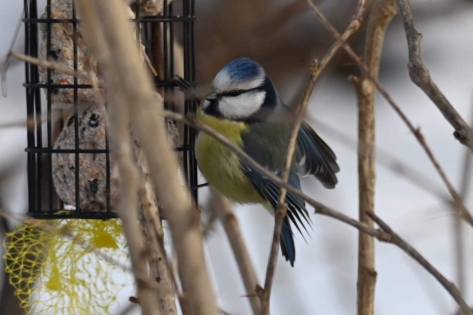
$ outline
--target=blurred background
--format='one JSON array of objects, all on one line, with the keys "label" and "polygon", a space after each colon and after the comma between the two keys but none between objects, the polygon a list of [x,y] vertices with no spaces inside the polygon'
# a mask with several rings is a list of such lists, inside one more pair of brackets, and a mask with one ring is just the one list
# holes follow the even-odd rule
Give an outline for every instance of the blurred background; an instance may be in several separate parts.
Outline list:
[{"label": "blurred background", "polygon": [[[458,285],[468,303],[473,304],[473,235],[471,227],[464,225],[459,229],[452,211],[447,191],[421,147],[389,105],[378,95],[376,105],[378,158],[375,208],[379,216],[419,251],[450,280]],[[243,0],[230,2],[223,0],[201,0],[197,2],[196,38],[198,93],[204,93],[220,68],[233,59],[244,56],[258,60],[273,80],[280,94],[288,104],[296,104],[306,83],[309,64],[314,57],[321,59],[333,40],[303,0]],[[294,269],[279,256],[272,298],[272,314],[354,314],[356,310],[357,254],[358,231],[328,217],[312,215],[313,229],[307,242],[296,233],[297,258]],[[312,95],[307,114],[307,120],[336,153],[341,170],[337,187],[329,191],[312,178],[303,178],[303,190],[317,200],[354,218],[358,218],[358,190],[356,145],[357,131],[357,98],[348,75],[358,75],[359,71],[344,53],[340,51],[321,76]],[[473,3],[465,0],[419,0],[411,3],[418,31],[424,35],[422,46],[423,59],[433,79],[464,119],[473,125]],[[410,81],[407,69],[407,43],[401,21],[398,15],[389,26],[386,36],[380,72],[380,81],[415,125],[421,129],[433,151],[456,188],[460,190],[462,180],[472,174],[463,167],[467,149],[452,137],[453,129],[423,92]],[[391,245],[376,242],[376,314],[456,314],[456,304],[436,280],[401,250]],[[220,307],[230,314],[250,314],[251,310],[228,242],[221,225],[217,222],[205,241],[207,259]],[[21,128],[0,129],[0,207],[10,211],[24,213],[27,206],[26,173],[26,131]],[[261,206],[234,206],[261,284],[264,279],[274,221]],[[24,66],[16,61],[9,70],[6,85],[8,96],[0,99],[0,123],[25,119]],[[23,2],[0,0],[0,58],[4,58],[14,34],[14,29],[22,13]],[[317,0],[317,4],[339,31],[343,31],[356,9],[356,0]],[[355,50],[362,55],[365,31],[363,27],[349,40]],[[465,205],[473,211],[473,184],[466,191]],[[205,209],[209,188],[202,188],[199,201]],[[459,261],[458,234],[463,241],[464,260]],[[22,51],[23,35],[21,31],[15,50]],[[9,289],[5,283],[3,294]]]}]

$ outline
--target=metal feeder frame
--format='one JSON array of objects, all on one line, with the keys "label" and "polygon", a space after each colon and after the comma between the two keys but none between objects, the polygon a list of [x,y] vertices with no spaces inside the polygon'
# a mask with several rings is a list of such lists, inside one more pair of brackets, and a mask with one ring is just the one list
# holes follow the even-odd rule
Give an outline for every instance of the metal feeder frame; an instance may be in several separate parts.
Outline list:
[{"label": "metal feeder frame", "polygon": [[[78,85],[76,77],[72,85],[52,84],[51,79],[51,70],[47,71],[48,79],[46,83],[41,83],[37,65],[25,63],[25,80],[27,115],[34,123],[34,127],[27,130],[27,149],[28,197],[28,215],[34,218],[45,219],[77,218],[90,219],[108,219],[117,217],[110,205],[110,159],[107,141],[105,150],[87,150],[79,148],[77,89],[92,89],[91,85]],[[134,5],[136,29],[151,60],[160,48],[163,67],[162,78],[155,77],[154,83],[156,88],[164,90],[165,108],[169,109],[170,105],[166,100],[166,95],[177,88],[174,65],[174,44],[177,37],[182,36],[184,74],[183,79],[195,87],[195,43],[194,38],[195,4],[194,0],[176,0],[168,4],[168,0],[164,0],[163,9],[159,16],[149,17],[141,17],[137,8],[141,0]],[[80,203],[79,175],[81,171],[79,164],[79,154],[106,154],[106,175],[107,205],[104,211],[98,212],[81,210]],[[73,89],[74,97],[75,150],[53,149],[54,144],[52,140],[51,94],[58,89]],[[47,0],[47,18],[43,19],[39,18],[37,0],[24,0],[25,54],[35,58],[39,57],[39,27],[42,23],[47,25],[47,58],[51,54],[51,24],[56,23],[71,23],[76,34],[78,22],[74,7],[71,20],[51,19],[51,0]],[[52,155],[58,153],[75,153],[75,210],[63,211],[64,205],[57,195],[53,185],[52,168]],[[194,144],[196,130],[186,125],[183,129],[185,134],[180,136],[184,144],[175,150],[182,152],[184,173],[195,200],[197,202],[197,188],[204,185],[198,185],[197,166],[194,153]],[[198,100],[186,97],[184,112],[195,112]],[[162,24],[162,46],[152,35],[152,28]],[[47,126],[42,125],[42,109],[45,104],[47,108]],[[74,42],[74,69],[77,69],[77,46]],[[175,14],[177,4],[182,11],[182,14]],[[46,91],[46,105],[40,95]],[[65,123],[60,122],[61,129]]]}]

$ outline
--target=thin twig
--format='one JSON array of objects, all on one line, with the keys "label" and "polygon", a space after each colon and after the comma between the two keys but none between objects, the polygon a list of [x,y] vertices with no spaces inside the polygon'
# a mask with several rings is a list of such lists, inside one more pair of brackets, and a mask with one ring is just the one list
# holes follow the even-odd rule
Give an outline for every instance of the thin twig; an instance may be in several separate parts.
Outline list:
[{"label": "thin twig", "polygon": [[407,117],[404,113],[381,84],[371,73],[368,67],[361,59],[351,48],[327,19],[323,14],[310,0],[306,0],[311,8],[330,33],[341,45],[344,49],[357,64],[361,70],[365,73],[369,79],[373,81],[376,87],[381,94],[393,108],[414,135],[434,166],[447,188],[454,201],[460,216],[471,225],[473,225],[473,217],[466,208],[459,195],[456,191],[428,145],[424,137],[419,128],[415,128],[411,121]]},{"label": "thin twig", "polygon": [[0,123],[0,129],[11,128],[22,128],[26,126],[28,130],[32,130],[35,126],[35,122],[39,122],[37,121],[42,119],[41,118],[29,117],[28,117],[26,121],[24,119],[20,120],[12,121],[10,122]]},{"label": "thin twig", "polygon": [[[341,36],[344,41],[348,40],[359,28],[361,25],[366,0],[359,0],[356,12],[354,17],[352,18],[343,34]],[[335,41],[331,46],[325,55],[320,62],[316,62],[316,63],[313,75],[315,78],[315,83],[318,78],[322,72],[326,67],[341,47],[342,46],[339,41]],[[312,89],[316,85],[313,82]]]},{"label": "thin twig", "polygon": [[[457,216],[453,216],[453,224],[454,242],[456,266],[456,282],[457,282],[459,291],[464,295],[466,291],[466,283],[465,281],[467,277],[465,261],[465,239],[463,221]],[[467,197],[471,180],[473,159],[473,154],[467,149],[465,149],[461,171],[462,176],[460,186],[460,195],[464,203]],[[473,124],[473,107],[470,109],[471,113],[470,124]]]},{"label": "thin twig", "polygon": [[[277,258],[279,249],[279,243],[283,223],[287,210],[287,205],[285,201],[287,190],[283,187],[281,187],[279,193],[278,202],[278,206],[275,212],[275,224],[266,273],[264,290],[261,293],[261,315],[269,315],[270,311],[270,298],[274,274],[277,262]],[[305,113],[312,92],[317,78],[317,64],[315,60],[311,66],[310,77],[302,102],[297,112],[291,132],[286,154],[284,166],[281,178],[284,183],[288,182],[290,172],[292,164],[293,156],[295,151],[297,138]]]},{"label": "thin twig", "polygon": [[[359,78],[352,77],[358,97],[359,118],[358,123],[358,163],[359,185],[359,221],[374,227],[373,221],[367,216],[365,212],[374,212],[374,201],[376,177],[375,140],[375,97],[376,87],[364,74]],[[378,77],[385,31],[390,22],[397,12],[397,6],[395,0],[377,0],[371,7],[369,18],[367,24],[364,59],[374,77]],[[374,315],[375,287],[377,275],[375,268],[375,255],[374,240],[370,235],[359,232],[357,299],[357,315]]]},{"label": "thin twig", "polygon": [[48,60],[42,60],[32,57],[16,52],[12,51],[10,54],[19,60],[32,64],[34,64],[44,68],[49,69],[56,70],[69,75],[89,81],[90,78],[87,72],[83,71],[76,71],[68,67],[56,62],[46,61]]},{"label": "thin twig", "polygon": [[422,35],[416,30],[410,5],[408,0],[397,0],[401,14],[408,44],[409,60],[408,66],[410,78],[417,86],[421,88],[424,92],[432,101],[455,130],[454,137],[469,148],[473,153],[473,128],[469,126],[452,105],[431,78],[429,71],[422,61],[421,52],[421,47]]},{"label": "thin twig", "polygon": [[210,210],[217,215],[218,215],[222,223],[229,241],[243,281],[249,301],[251,305],[254,315],[259,315],[261,311],[261,304],[256,292],[258,284],[258,279],[252,262],[250,257],[243,237],[240,230],[238,221],[231,208],[231,202],[216,190],[212,188],[212,195],[210,203]]},{"label": "thin twig", "polygon": [[461,294],[455,285],[447,279],[432,265],[415,249],[397,234],[382,220],[375,214],[369,211],[368,214],[372,220],[376,222],[376,223],[382,230],[390,235],[390,241],[382,240],[382,241],[391,243],[397,246],[403,250],[403,251],[420,264],[433,276],[440,282],[442,286],[446,289],[459,305],[463,311],[464,315],[472,315],[473,311],[472,311],[464,300]]}]

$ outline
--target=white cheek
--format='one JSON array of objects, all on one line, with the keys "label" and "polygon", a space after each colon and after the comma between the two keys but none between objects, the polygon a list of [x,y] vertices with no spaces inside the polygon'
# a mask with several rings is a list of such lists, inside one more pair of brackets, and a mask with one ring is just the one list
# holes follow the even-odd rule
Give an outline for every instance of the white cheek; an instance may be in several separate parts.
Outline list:
[{"label": "white cheek", "polygon": [[260,108],[263,103],[265,98],[266,92],[262,91],[260,92],[245,93],[235,97],[223,97],[219,103],[219,109],[223,116],[230,119],[240,119],[247,118],[256,113]]}]

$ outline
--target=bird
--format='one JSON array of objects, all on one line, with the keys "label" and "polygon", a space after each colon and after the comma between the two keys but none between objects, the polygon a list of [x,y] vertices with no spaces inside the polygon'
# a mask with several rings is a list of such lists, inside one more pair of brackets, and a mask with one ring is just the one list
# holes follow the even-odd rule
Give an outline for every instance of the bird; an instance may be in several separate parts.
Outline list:
[{"label": "bird", "polygon": [[[294,111],[286,105],[278,94],[274,85],[259,63],[249,58],[243,57],[234,60],[224,66],[213,79],[211,90],[197,107],[196,120],[207,125],[228,138],[230,142],[238,146],[253,159],[276,175],[281,177],[287,149],[295,115]],[[195,155],[199,169],[210,185],[230,200],[242,204],[261,204],[274,216],[278,203],[279,185],[256,171],[227,147],[208,134],[200,132],[195,142]],[[291,165],[288,183],[297,189],[301,189],[300,176],[314,175],[326,188],[334,188],[338,182],[336,174],[340,169],[337,163],[335,154],[332,150],[307,123],[303,122],[297,137],[297,144],[293,164]],[[291,225],[295,226],[302,235],[301,226],[307,231],[306,224],[312,224],[303,199],[288,191],[285,201],[288,206],[287,214],[283,222],[280,243],[282,254],[293,268],[296,257],[294,237]]]}]

